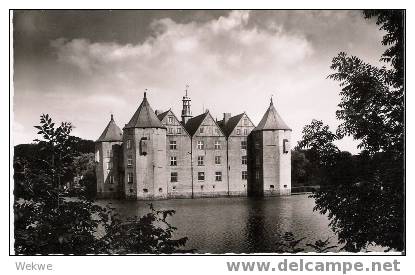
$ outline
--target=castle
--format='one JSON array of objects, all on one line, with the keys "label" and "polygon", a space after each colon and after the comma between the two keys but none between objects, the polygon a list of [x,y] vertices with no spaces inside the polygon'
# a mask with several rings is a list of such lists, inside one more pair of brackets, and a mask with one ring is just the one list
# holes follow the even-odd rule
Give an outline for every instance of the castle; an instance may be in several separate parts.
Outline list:
[{"label": "castle", "polygon": [[102,198],[119,198],[145,200],[152,199],[187,198],[229,196],[274,196],[291,194],[291,159],[290,142],[291,130],[284,122],[276,110],[271,99],[270,104],[259,124],[255,126],[245,112],[235,116],[225,112],[222,120],[216,121],[208,111],[193,118],[191,111],[191,100],[185,91],[182,101],[183,106],[180,121],[172,111],[153,111],[144,92],[144,97],[136,112],[122,130],[116,124],[112,114],[110,121],[95,144],[95,149],[97,184],[97,197]]}]

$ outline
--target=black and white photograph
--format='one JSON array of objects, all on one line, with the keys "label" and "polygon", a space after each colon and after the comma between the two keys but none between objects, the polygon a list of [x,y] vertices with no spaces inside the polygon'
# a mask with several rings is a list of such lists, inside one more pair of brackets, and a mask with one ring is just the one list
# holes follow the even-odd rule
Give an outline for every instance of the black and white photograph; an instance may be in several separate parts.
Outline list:
[{"label": "black and white photograph", "polygon": [[[279,10],[230,9],[224,10],[139,9],[123,10],[18,10],[10,10],[10,90],[10,255],[38,256],[53,255],[168,255],[173,256],[244,255],[323,255],[328,258],[338,255],[406,255],[406,73],[405,69],[406,9]],[[228,264],[226,271],[239,270],[235,263]],[[145,261],[142,256],[131,261]]]}]

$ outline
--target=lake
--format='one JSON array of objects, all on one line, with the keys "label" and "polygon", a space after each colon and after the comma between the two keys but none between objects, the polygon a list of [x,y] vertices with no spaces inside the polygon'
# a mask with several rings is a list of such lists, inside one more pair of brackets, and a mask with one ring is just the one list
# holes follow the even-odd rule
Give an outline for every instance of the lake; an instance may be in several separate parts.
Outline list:
[{"label": "lake", "polygon": [[[305,194],[280,197],[252,198],[216,198],[182,199],[151,201],[156,209],[174,209],[177,213],[168,220],[178,229],[175,237],[187,236],[189,239],[185,248],[197,249],[197,253],[270,253],[275,251],[275,243],[280,239],[278,234],[282,234],[287,231],[292,231],[297,238],[306,237],[302,244],[320,239],[326,240],[329,236],[332,244],[337,244],[337,239],[334,233],[328,226],[329,222],[327,216],[314,212],[313,208],[315,204],[314,199],[310,198]],[[101,200],[100,204],[110,202],[121,216],[141,216],[149,211],[148,201]]]}]

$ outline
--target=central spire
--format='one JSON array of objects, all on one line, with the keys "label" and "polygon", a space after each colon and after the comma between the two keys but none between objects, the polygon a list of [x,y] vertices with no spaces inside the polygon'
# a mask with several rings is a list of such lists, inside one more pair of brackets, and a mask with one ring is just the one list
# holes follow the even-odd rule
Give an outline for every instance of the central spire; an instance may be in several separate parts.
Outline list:
[{"label": "central spire", "polygon": [[185,92],[185,96],[183,96],[182,103],[183,101],[182,116],[181,114],[182,120],[182,124],[185,125],[190,118],[192,118],[190,107],[191,106],[190,104],[191,100],[188,96],[188,91],[189,85],[186,85]]}]

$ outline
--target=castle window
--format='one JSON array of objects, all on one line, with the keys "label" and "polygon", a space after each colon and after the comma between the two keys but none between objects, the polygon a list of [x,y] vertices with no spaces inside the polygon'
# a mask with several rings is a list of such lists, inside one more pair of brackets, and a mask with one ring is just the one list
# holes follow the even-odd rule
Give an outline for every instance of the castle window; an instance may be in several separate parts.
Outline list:
[{"label": "castle window", "polygon": [[197,143],[197,147],[199,150],[203,150],[204,148],[204,142],[202,141],[198,141]]},{"label": "castle window", "polygon": [[182,132],[181,130],[182,130],[179,126],[179,129],[178,127],[176,133],[179,134],[183,133]]},{"label": "castle window", "polygon": [[113,162],[109,161],[107,163],[107,170],[111,170],[112,168],[112,163]]},{"label": "castle window", "polygon": [[258,182],[260,179],[260,171],[256,171],[255,177]]},{"label": "castle window", "polygon": [[244,129],[244,135],[248,135],[248,129]]},{"label": "castle window", "polygon": [[259,141],[255,141],[255,149],[260,149],[260,142]]},{"label": "castle window", "polygon": [[173,118],[174,117],[170,116],[168,118],[168,123],[173,123]]},{"label": "castle window", "polygon": [[169,146],[170,150],[176,150],[177,149],[177,145],[176,141],[172,140],[172,142],[171,140]]},{"label": "castle window", "polygon": [[216,140],[218,141],[215,141],[214,148],[215,146],[215,150],[217,150],[221,149],[221,145],[220,141]]},{"label": "castle window", "polygon": [[203,166],[204,164],[204,156],[198,156],[198,166]]},{"label": "castle window", "polygon": [[131,149],[132,145],[131,141],[129,138],[126,143],[127,149]]},{"label": "castle window", "polygon": [[246,156],[242,156],[242,165],[246,165],[247,163],[247,156],[245,155]]},{"label": "castle window", "polygon": [[147,137],[142,137],[140,141],[140,155],[144,155],[143,156],[147,155],[148,145]]},{"label": "castle window", "polygon": [[242,140],[241,143],[241,149],[246,150],[247,148],[247,141],[246,140]]},{"label": "castle window", "polygon": [[173,128],[169,127],[168,129],[168,133],[171,134],[173,134]]},{"label": "castle window", "polygon": [[176,172],[171,172],[171,177],[170,181],[173,182],[177,182],[178,180],[178,173]]},{"label": "castle window", "polygon": [[170,166],[177,166],[177,157],[175,156],[171,156],[170,159]]},{"label": "castle window", "polygon": [[240,135],[241,133],[240,129],[237,129],[236,132],[237,135]]},{"label": "castle window", "polygon": [[215,172],[215,180],[218,181],[222,181],[222,172]]},{"label": "castle window", "polygon": [[204,181],[205,179],[205,173],[203,172],[198,172],[198,180],[200,181]]},{"label": "castle window", "polygon": [[204,132],[204,127],[200,127],[199,132],[201,134],[205,133]]},{"label": "castle window", "polygon": [[248,176],[247,171],[242,171],[242,180],[247,180]]},{"label": "castle window", "polygon": [[284,139],[283,142],[283,151],[284,153],[288,153],[290,149],[290,144],[288,140],[289,139]]},{"label": "castle window", "polygon": [[127,174],[127,182],[130,184],[134,183],[133,182],[133,172],[132,174],[131,172]]},{"label": "castle window", "polygon": [[132,155],[129,155],[127,159],[127,165],[128,167],[132,167],[133,163]]},{"label": "castle window", "polygon": [[114,177],[115,176],[111,175],[109,177],[109,183],[112,184],[114,183]]},{"label": "castle window", "polygon": [[221,156],[215,156],[215,164],[221,164]]},{"label": "castle window", "polygon": [[148,193],[148,189],[144,188],[143,191],[144,193]]}]

